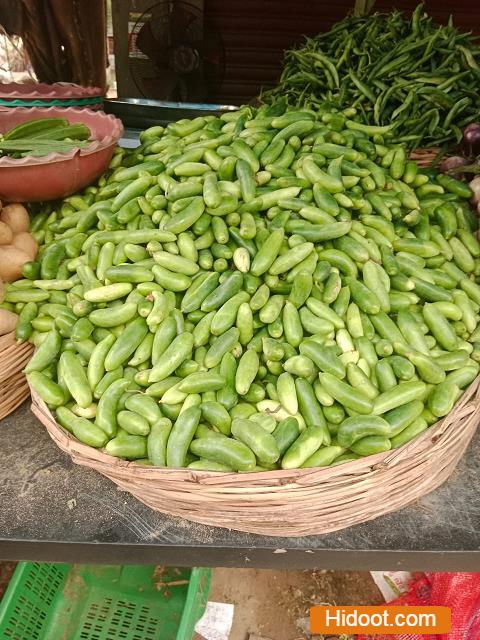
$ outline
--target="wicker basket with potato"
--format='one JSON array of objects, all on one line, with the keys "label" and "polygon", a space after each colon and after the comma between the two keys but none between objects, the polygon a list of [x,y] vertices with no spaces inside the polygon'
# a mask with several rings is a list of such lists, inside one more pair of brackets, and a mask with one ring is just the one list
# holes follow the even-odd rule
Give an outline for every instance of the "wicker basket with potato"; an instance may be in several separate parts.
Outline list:
[{"label": "wicker basket with potato", "polygon": [[[0,419],[9,414],[30,395],[22,370],[34,347],[26,343],[18,344],[15,340],[15,333],[18,317],[14,309],[0,308]],[[0,215],[0,305],[4,302],[5,290],[4,283],[16,281],[22,277],[22,268],[25,263],[35,259],[38,251],[37,243],[29,231],[29,214],[23,205],[12,203],[1,208]]]}]

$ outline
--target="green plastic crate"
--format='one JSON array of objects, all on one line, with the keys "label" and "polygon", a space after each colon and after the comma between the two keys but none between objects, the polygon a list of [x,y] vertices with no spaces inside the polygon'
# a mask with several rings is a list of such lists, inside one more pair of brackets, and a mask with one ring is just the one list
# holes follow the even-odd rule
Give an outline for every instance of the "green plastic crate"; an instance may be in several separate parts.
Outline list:
[{"label": "green plastic crate", "polygon": [[[211,579],[211,569],[168,568],[160,575],[155,575],[155,566],[112,566],[56,564],[21,562],[17,567],[0,606],[0,640],[191,640],[196,622],[203,614],[208,597]],[[159,582],[176,582],[181,584],[162,586]]]}]

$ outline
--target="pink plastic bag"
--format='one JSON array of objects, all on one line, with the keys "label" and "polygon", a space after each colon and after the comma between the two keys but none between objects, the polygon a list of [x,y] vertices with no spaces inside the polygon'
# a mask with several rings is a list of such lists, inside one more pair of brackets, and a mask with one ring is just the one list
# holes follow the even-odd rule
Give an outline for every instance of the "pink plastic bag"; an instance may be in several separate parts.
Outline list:
[{"label": "pink plastic bag", "polygon": [[449,634],[422,635],[412,634],[390,635],[385,636],[381,635],[367,636],[357,635],[357,640],[480,640],[480,573],[428,573],[413,581],[408,593],[387,605],[432,606],[449,606],[452,612],[452,630]]}]

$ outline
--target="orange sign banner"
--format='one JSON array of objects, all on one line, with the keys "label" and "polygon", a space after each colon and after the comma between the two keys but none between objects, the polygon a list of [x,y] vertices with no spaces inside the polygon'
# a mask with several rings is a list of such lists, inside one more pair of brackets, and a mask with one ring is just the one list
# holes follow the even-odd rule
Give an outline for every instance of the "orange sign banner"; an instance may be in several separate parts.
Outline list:
[{"label": "orange sign banner", "polygon": [[430,634],[443,634],[451,631],[451,611],[449,607],[433,606],[315,606],[310,611],[311,634],[382,634],[391,635],[403,633]]}]

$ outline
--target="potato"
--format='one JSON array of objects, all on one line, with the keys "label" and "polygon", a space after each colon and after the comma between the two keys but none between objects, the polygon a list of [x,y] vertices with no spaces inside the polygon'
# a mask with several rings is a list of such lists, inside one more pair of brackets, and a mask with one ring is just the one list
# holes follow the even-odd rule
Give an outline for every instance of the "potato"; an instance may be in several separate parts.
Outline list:
[{"label": "potato", "polygon": [[0,279],[6,282],[12,282],[20,278],[21,278],[21,271],[24,263],[30,261],[30,256],[25,252],[13,246],[6,245],[4,246],[0,246]]},{"label": "potato", "polygon": [[24,231],[28,231],[30,222],[28,213],[26,209],[22,204],[14,203],[6,206],[1,210],[0,217],[0,221],[8,225],[14,234],[16,234]]},{"label": "potato", "polygon": [[14,236],[11,245],[24,252],[29,255],[30,260],[35,260],[38,250],[38,245],[36,241],[29,232],[20,232]]},{"label": "potato", "polygon": [[0,221],[0,245],[6,245],[11,244],[13,237],[13,233],[11,229],[8,225],[3,222]]},{"label": "potato", "polygon": [[0,335],[4,335],[11,332],[15,330],[17,324],[18,318],[17,314],[14,313],[5,309],[0,308]]}]

